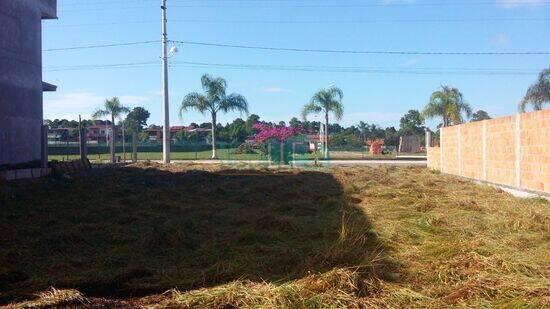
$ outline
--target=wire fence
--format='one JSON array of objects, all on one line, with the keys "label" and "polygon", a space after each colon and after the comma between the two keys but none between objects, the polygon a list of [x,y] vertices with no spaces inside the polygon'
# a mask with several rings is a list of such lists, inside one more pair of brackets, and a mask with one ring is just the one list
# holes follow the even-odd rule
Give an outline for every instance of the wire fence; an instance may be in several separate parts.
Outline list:
[{"label": "wire fence", "polygon": [[[226,161],[262,161],[288,164],[293,161],[308,160],[362,160],[385,159],[396,159],[400,156],[425,156],[425,150],[421,147],[416,147],[416,151],[398,152],[402,145],[381,145],[379,151],[374,151],[367,143],[363,145],[355,143],[340,143],[336,146],[331,144],[329,139],[329,147],[328,158],[324,155],[322,143],[297,137],[282,143],[275,141],[258,144],[251,142],[238,143],[222,142],[216,143],[216,152],[214,157],[211,143],[204,142],[173,142],[170,146],[171,160],[209,160],[213,158]],[[131,140],[116,143],[115,150],[115,157],[117,161],[125,162],[132,161],[134,150],[138,161],[149,160],[153,161],[162,159],[163,147],[161,142],[137,142],[135,146]],[[80,159],[80,142],[77,137],[52,140],[48,142],[48,157],[50,161],[66,161]],[[111,156],[110,144],[104,142],[92,142],[86,141],[85,151],[88,159],[92,161],[111,161]]]}]

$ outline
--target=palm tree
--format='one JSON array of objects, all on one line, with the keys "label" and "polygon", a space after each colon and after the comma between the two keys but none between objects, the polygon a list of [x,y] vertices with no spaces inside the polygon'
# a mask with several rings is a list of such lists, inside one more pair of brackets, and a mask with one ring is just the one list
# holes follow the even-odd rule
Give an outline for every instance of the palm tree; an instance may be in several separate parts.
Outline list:
[{"label": "palm tree", "polygon": [[325,118],[324,143],[325,141],[324,154],[325,159],[329,159],[328,140],[329,113],[332,112],[337,120],[341,119],[343,115],[343,91],[337,87],[333,86],[327,89],[322,89],[315,93],[310,102],[303,107],[302,116],[305,122],[307,117],[311,113],[323,113]]},{"label": "palm tree", "polygon": [[538,79],[534,84],[529,87],[524,97],[521,101],[519,106],[520,112],[525,112],[526,107],[530,102],[533,106],[534,110],[541,110],[543,105],[543,104],[550,103],[550,67],[545,69],[539,74]]},{"label": "palm tree", "polygon": [[205,93],[204,95],[196,92],[193,92],[186,95],[182,102],[180,110],[180,118],[182,114],[190,109],[194,109],[202,114],[210,113],[211,117],[212,131],[212,157],[213,159],[217,158],[216,151],[216,134],[217,114],[219,111],[226,113],[230,111],[236,111],[248,113],[248,104],[244,96],[234,93],[226,95],[227,82],[222,78],[215,78],[207,74],[202,76],[201,81],[202,87]]},{"label": "palm tree", "polygon": [[472,116],[472,110],[469,104],[464,101],[462,93],[456,88],[448,86],[442,86],[441,90],[433,92],[428,103],[423,112],[423,116],[427,118],[432,118],[440,116],[443,118],[443,127],[459,124],[465,121],[463,115],[464,113],[468,119]]},{"label": "palm tree", "polygon": [[115,161],[116,130],[115,123],[115,119],[119,118],[121,115],[130,112],[129,108],[122,106],[118,98],[114,97],[111,99],[106,99],[104,105],[104,109],[99,109],[92,114],[93,119],[101,118],[105,116],[111,116],[111,127],[112,137],[110,141],[111,162],[114,163]]}]

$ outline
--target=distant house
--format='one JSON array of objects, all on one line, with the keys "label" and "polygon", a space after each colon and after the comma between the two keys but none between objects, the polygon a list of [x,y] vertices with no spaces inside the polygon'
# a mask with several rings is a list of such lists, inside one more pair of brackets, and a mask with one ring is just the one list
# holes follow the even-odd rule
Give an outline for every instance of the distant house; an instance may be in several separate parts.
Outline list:
[{"label": "distant house", "polygon": [[321,148],[321,136],[318,134],[307,134],[306,136],[308,144],[309,144],[309,151],[312,152],[316,150]]},{"label": "distant house", "polygon": [[[171,126],[170,129],[170,137],[172,141],[176,141],[176,137],[179,132],[191,133],[195,133],[200,134],[205,136],[211,132],[211,129],[206,129],[194,126]],[[148,135],[148,141],[153,142],[161,142],[163,137],[163,127],[159,126],[152,126],[145,130]]]},{"label": "distant house", "polygon": [[145,133],[147,133],[149,142],[153,142],[162,141],[163,132],[161,131],[163,130],[162,127],[151,126],[145,130]]},{"label": "distant house", "polygon": [[70,133],[71,129],[69,128],[53,128],[48,130],[48,134],[47,136],[48,140],[48,144],[59,144],[66,143],[69,141],[70,137]]},{"label": "distant house", "polygon": [[94,124],[96,125],[89,126],[87,130],[87,140],[88,142],[97,143],[103,142],[107,143],[108,142],[111,135],[111,127],[110,125],[102,124]]},{"label": "distant house", "polygon": [[26,165],[40,165],[44,166],[47,161],[46,149],[47,129],[43,125],[43,91],[55,91],[57,87],[42,81],[42,42],[41,19],[57,19],[56,5],[56,0],[0,0],[0,167],[6,167]]}]

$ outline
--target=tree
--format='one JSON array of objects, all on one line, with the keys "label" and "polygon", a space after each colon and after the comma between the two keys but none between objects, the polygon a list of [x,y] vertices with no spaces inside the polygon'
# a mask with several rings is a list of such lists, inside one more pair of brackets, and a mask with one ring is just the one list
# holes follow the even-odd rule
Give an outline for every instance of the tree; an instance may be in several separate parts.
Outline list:
[{"label": "tree", "polygon": [[302,123],[298,118],[294,117],[289,121],[289,125],[294,128],[303,127]]},{"label": "tree", "polygon": [[130,132],[137,132],[137,133],[141,132],[146,125],[147,125],[147,121],[150,117],[150,113],[146,109],[142,107],[134,107],[128,114],[125,119],[124,123]]},{"label": "tree", "polygon": [[366,134],[368,130],[368,124],[366,122],[362,121],[360,121],[358,125],[359,133],[360,131],[361,140],[364,142],[366,139]]},{"label": "tree", "polygon": [[255,114],[250,114],[246,120],[246,125],[245,123],[246,130],[248,135],[252,135],[255,133],[254,126],[254,125],[260,121],[260,117],[259,116]]},{"label": "tree", "polygon": [[114,163],[115,161],[115,150],[116,134],[115,119],[130,111],[128,108],[122,105],[117,97],[113,97],[112,99],[106,99],[104,105],[104,109],[99,109],[93,113],[92,117],[95,119],[106,116],[111,116],[111,127],[112,137],[110,141],[111,158],[111,162]]},{"label": "tree", "polygon": [[400,126],[399,133],[401,136],[416,135],[422,135],[424,132],[424,126],[423,128],[424,119],[421,113],[417,110],[409,110],[400,120]]},{"label": "tree", "polygon": [[221,140],[235,144],[242,144],[246,139],[249,134],[248,134],[246,126],[246,122],[240,118],[236,118],[232,123],[228,124],[220,130],[218,136]]},{"label": "tree", "polygon": [[520,112],[525,112],[527,105],[530,104],[532,105],[534,110],[541,110],[544,104],[550,103],[550,67],[545,69],[540,73],[536,82],[529,87],[524,97],[521,101],[519,106]]},{"label": "tree", "polygon": [[343,91],[337,87],[333,86],[327,89],[322,89],[314,94],[309,104],[305,105],[302,111],[302,115],[304,122],[310,113],[323,113],[325,122],[324,141],[325,141],[324,154],[325,159],[329,158],[328,141],[329,113],[333,113],[336,119],[339,120],[343,117]]},{"label": "tree", "polygon": [[234,93],[226,95],[227,82],[222,78],[215,78],[207,74],[202,76],[201,81],[202,87],[205,93],[204,95],[196,92],[193,92],[186,95],[182,102],[180,110],[180,115],[189,110],[193,109],[203,114],[210,113],[211,117],[212,139],[212,159],[216,158],[216,136],[217,116],[218,112],[222,112],[226,113],[230,111],[238,111],[248,113],[248,104],[244,96]]},{"label": "tree", "polygon": [[467,118],[471,117],[472,113],[471,107],[464,101],[462,93],[456,88],[448,86],[442,86],[440,90],[432,93],[430,100],[423,112],[423,116],[427,118],[442,117],[443,121],[442,126],[445,127],[462,123],[464,120],[463,113]]},{"label": "tree", "polygon": [[399,143],[399,132],[393,127],[387,127],[384,131],[383,137],[384,139],[385,145],[398,147]]},{"label": "tree", "polygon": [[491,119],[491,118],[487,112],[483,110],[479,110],[473,114],[472,117],[472,122],[486,120]]}]

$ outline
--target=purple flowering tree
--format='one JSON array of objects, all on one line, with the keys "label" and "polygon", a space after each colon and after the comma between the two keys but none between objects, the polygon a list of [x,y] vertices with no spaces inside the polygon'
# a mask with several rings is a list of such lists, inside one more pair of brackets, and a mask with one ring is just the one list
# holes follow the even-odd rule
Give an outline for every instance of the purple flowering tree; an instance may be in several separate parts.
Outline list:
[{"label": "purple flowering tree", "polygon": [[291,138],[296,135],[302,132],[301,128],[290,127],[284,126],[270,125],[263,123],[256,123],[253,127],[257,132],[254,137],[254,142],[258,144],[263,144],[267,142],[272,142],[272,141],[280,143],[280,149],[281,161],[284,157],[284,143]]}]

